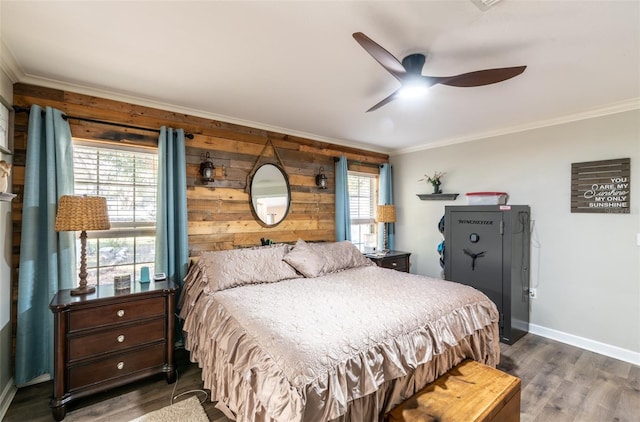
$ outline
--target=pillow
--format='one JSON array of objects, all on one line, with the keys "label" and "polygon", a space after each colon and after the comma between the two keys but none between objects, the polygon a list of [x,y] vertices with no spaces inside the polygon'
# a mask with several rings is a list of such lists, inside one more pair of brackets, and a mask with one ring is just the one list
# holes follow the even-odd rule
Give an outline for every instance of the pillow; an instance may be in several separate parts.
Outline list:
[{"label": "pillow", "polygon": [[279,245],[266,248],[250,249],[239,249],[210,252],[203,252],[200,256],[199,264],[203,266],[208,281],[204,291],[209,294],[222,290],[249,284],[267,283],[299,277],[293,268],[283,261],[288,249],[288,245]]},{"label": "pillow", "polygon": [[319,243],[312,246],[315,252],[324,258],[325,263],[321,274],[329,274],[347,269],[371,265],[375,265],[372,261],[365,257],[359,249],[349,241],[343,241],[334,243]]},{"label": "pillow", "polygon": [[290,265],[307,278],[311,278],[320,276],[325,263],[324,259],[321,255],[317,254],[311,246],[301,239],[298,239],[293,249],[284,257],[284,261]]},{"label": "pillow", "polygon": [[360,252],[355,245],[348,241],[326,243],[308,244],[300,238],[293,249],[285,256],[284,261],[288,263],[307,278],[316,277],[335,272],[351,268],[371,265],[375,265]]}]

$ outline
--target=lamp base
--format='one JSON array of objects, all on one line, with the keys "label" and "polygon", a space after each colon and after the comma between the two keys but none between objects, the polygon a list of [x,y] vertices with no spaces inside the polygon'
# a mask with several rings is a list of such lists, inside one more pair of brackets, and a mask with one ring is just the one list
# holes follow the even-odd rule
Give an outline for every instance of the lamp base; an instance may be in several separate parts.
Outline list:
[{"label": "lamp base", "polygon": [[71,290],[70,293],[73,296],[83,295],[93,293],[96,291],[96,287],[92,286],[85,285]]},{"label": "lamp base", "polygon": [[77,288],[71,290],[70,293],[72,296],[76,296],[89,294],[95,292],[96,290],[95,286],[87,286],[86,255],[86,247],[87,233],[83,229],[80,235],[81,245],[81,256],[79,278],[79,284]]}]

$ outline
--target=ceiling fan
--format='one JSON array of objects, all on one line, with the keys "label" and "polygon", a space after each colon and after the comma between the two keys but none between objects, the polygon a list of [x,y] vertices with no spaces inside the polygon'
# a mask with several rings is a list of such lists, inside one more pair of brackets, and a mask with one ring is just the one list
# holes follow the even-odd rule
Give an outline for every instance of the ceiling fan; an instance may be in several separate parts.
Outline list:
[{"label": "ceiling fan", "polygon": [[373,111],[400,97],[426,91],[429,87],[438,84],[460,87],[473,87],[487,85],[503,81],[514,77],[524,72],[527,66],[522,66],[481,70],[452,76],[438,77],[422,75],[422,69],[426,59],[424,54],[412,54],[404,58],[401,62],[385,49],[361,32],[355,32],[353,37],[369,54],[400,82],[402,86],[390,95],[366,111]]}]

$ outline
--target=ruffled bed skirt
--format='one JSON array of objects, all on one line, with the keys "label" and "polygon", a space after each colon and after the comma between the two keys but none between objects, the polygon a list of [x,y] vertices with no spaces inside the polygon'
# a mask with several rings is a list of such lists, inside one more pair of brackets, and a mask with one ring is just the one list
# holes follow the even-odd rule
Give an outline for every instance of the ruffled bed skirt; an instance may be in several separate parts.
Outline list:
[{"label": "ruffled bed skirt", "polygon": [[[211,297],[203,297],[195,302],[183,327],[186,334],[186,348],[191,351],[191,359],[201,367],[204,387],[211,390],[212,400],[232,411],[238,421],[249,422],[292,421],[373,421],[381,419],[382,415],[465,359],[469,358],[495,367],[499,359],[499,345],[498,326],[491,314],[477,310],[468,310],[474,317],[470,319],[455,313],[449,314],[447,324],[454,326],[458,333],[456,341],[447,328],[443,333],[441,325],[435,322],[432,328],[406,334],[404,339],[391,339],[359,354],[334,368],[333,372],[300,387],[293,387],[274,362],[229,314]],[[460,331],[471,332],[460,338]]]},{"label": "ruffled bed skirt", "polygon": [[[475,347],[482,349],[482,336],[478,332],[462,341],[459,347],[451,349],[440,355],[435,356],[431,362],[421,365],[413,372],[402,377],[387,381],[380,385],[377,391],[348,403],[347,411],[342,415],[327,422],[346,422],[383,421],[384,414],[388,412],[448,371],[452,367],[469,358],[465,350],[469,350]],[[265,416],[263,407],[255,405],[257,401],[253,398],[247,402],[252,405],[246,407],[242,413],[252,417],[240,419],[236,417],[223,401],[219,401],[217,407],[228,417],[233,420],[262,421],[273,421],[273,419]],[[490,366],[493,359],[488,358],[484,363]]]}]

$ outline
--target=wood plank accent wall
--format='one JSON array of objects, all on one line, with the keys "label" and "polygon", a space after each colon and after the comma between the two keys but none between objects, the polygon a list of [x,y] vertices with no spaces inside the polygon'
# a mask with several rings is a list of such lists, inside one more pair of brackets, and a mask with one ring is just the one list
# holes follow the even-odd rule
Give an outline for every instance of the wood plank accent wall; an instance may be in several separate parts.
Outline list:
[{"label": "wood plank accent wall", "polygon": [[[24,84],[14,84],[14,105],[28,107],[34,104],[56,108],[71,116],[90,118],[154,129],[164,126],[179,128],[194,134],[194,140],[186,139],[188,220],[190,255],[197,255],[204,250],[219,250],[258,245],[262,237],[278,242],[295,242],[299,237],[309,241],[333,241],[335,237],[334,157],[345,155],[351,160],[350,169],[370,173],[378,173],[378,165],[388,162],[388,155],[239,125],[60,90]],[[264,228],[254,220],[245,188],[248,175],[269,140],[275,146],[288,174],[292,195],[290,213],[281,224],[273,228]],[[13,192],[18,194],[12,204],[13,242],[13,320],[15,325],[15,308],[21,235],[21,219],[28,118],[27,113],[16,113],[13,170]],[[70,119],[71,133],[76,138],[99,140],[135,145],[156,146],[157,133]],[[202,155],[209,152],[215,165],[215,182],[203,185],[198,175]],[[315,185],[315,176],[322,165],[328,180],[328,189],[320,190]],[[264,162],[275,162],[273,149],[269,145],[262,158]]]}]

